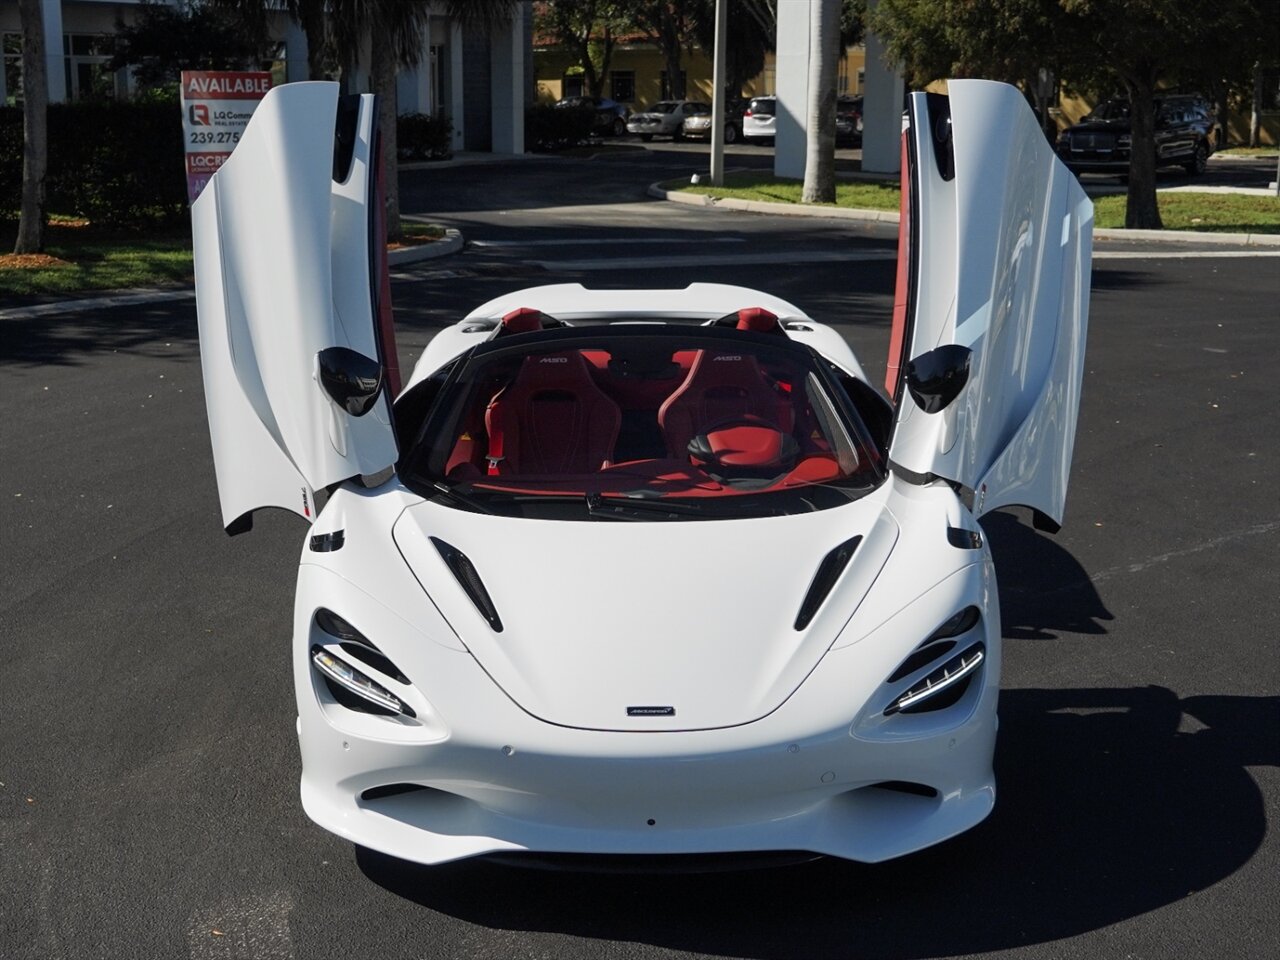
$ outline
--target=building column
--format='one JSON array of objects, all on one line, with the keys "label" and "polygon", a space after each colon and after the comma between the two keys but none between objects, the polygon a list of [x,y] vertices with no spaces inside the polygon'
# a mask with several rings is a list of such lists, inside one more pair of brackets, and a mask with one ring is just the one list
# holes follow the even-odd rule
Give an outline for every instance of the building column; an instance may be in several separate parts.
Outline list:
[{"label": "building column", "polygon": [[807,131],[808,89],[811,0],[785,0],[785,6],[780,3],[777,25],[775,89],[776,96],[774,173],[777,177],[804,178],[807,154]]},{"label": "building column", "polygon": [[450,35],[448,47],[449,54],[450,90],[450,113],[452,125],[452,149],[456,151],[465,149],[465,117],[463,67],[463,32],[460,26],[455,22],[450,24]]},{"label": "building column", "polygon": [[286,21],[283,39],[285,45],[286,69],[286,82],[305,81],[309,79],[309,68],[308,63],[309,49],[305,32],[291,18]]},{"label": "building column", "polygon": [[48,91],[48,102],[53,103],[63,102],[67,99],[66,78],[61,0],[43,0],[42,5],[46,55],[46,68]]},{"label": "building column", "polygon": [[491,89],[491,139],[493,152],[519,154],[524,152],[524,105],[525,57],[524,4],[516,7],[511,19],[496,29],[490,39]]},{"label": "building column", "polygon": [[[900,166],[900,148],[905,87],[903,77],[896,69],[887,65],[883,43],[874,33],[867,33],[866,41],[865,84],[863,106],[863,153],[862,168],[863,172],[898,173]],[[874,8],[874,0],[868,3],[868,9]]]}]

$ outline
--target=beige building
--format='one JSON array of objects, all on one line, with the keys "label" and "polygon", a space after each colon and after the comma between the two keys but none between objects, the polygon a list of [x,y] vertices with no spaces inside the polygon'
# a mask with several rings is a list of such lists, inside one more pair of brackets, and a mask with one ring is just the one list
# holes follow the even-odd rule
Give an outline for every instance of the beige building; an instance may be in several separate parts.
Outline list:
[{"label": "beige building", "polygon": [[[645,41],[635,41],[615,47],[602,94],[638,111],[670,95],[664,59],[655,45]],[[534,64],[538,101],[548,102],[583,94],[582,72],[577,60],[557,47],[534,43]],[[712,62],[699,48],[691,54],[685,51],[682,58],[687,98],[710,102],[712,94]],[[840,94],[858,95],[862,93],[864,82],[865,47],[849,47],[840,62],[837,89]],[[744,84],[740,94],[747,97],[775,93],[775,58],[770,52],[761,73]]]}]

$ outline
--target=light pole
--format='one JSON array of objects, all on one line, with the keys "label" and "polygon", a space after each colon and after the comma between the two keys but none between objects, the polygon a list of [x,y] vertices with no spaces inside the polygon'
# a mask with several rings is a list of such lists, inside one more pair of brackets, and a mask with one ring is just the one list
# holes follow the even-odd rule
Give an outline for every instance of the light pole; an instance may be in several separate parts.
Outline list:
[{"label": "light pole", "polygon": [[713,96],[711,130],[710,175],[712,186],[723,186],[724,176],[724,133],[726,114],[725,92],[726,78],[726,45],[728,0],[716,0],[713,66]]}]

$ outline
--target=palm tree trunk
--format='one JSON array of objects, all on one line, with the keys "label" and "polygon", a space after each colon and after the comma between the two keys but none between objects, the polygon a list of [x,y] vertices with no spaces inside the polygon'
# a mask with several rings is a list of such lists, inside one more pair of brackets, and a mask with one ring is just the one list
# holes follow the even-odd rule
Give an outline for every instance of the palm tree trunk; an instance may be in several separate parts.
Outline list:
[{"label": "palm tree trunk", "polygon": [[48,162],[47,143],[47,110],[48,94],[42,0],[19,0],[20,19],[23,37],[22,60],[24,126],[23,174],[20,219],[14,252],[19,254],[41,252],[43,248],[46,216],[45,203],[45,182]]},{"label": "palm tree trunk", "polygon": [[385,210],[387,241],[399,241],[402,237],[399,200],[396,125],[397,112],[396,95],[396,63],[393,51],[387,45],[375,42],[371,47],[370,80],[373,91],[379,98],[378,122],[381,144],[381,164],[384,183],[386,205]]},{"label": "palm tree trunk", "polygon": [[835,202],[834,155],[835,151],[836,81],[839,30],[840,0],[813,0],[810,6],[810,49],[807,116],[807,152],[802,202]]}]

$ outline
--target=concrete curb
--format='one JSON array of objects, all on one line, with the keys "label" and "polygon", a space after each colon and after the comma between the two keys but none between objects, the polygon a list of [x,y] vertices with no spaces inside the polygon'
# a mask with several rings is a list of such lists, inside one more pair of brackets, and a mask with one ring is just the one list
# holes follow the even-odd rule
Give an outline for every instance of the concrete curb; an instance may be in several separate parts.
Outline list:
[{"label": "concrete curb", "polygon": [[[196,291],[189,287],[169,289],[137,289],[120,291],[95,297],[49,302],[27,306],[0,309],[0,320],[28,319],[52,315],[79,313],[125,306],[134,306],[194,299]],[[392,268],[458,253],[465,243],[461,232],[447,227],[444,239],[430,243],[388,251],[388,266]],[[404,218],[417,220],[416,216]]]},{"label": "concrete curb", "polygon": [[784,216],[837,219],[881,222],[898,224],[899,214],[895,211],[883,211],[823,206],[812,207],[761,201],[748,201],[731,198],[717,199],[706,195],[664,190],[658,181],[648,187],[647,193],[654,198],[688,205]]},{"label": "concrete curb", "polygon": [[[450,255],[458,252],[462,249],[464,241],[461,232],[453,228],[446,228],[444,239],[429,243],[400,248],[388,252],[387,258],[389,267],[398,267],[403,265]],[[418,222],[422,222],[416,217],[403,217]]]},{"label": "concrete curb", "polygon": [[[663,189],[658,181],[648,187],[648,194],[658,199],[695,206],[788,216],[828,218],[899,223],[898,212],[829,207],[802,207],[797,205],[758,201],[745,201],[732,198],[718,199],[704,195]],[[1128,241],[1148,243],[1203,243],[1213,245],[1280,246],[1280,234],[1232,233],[1217,233],[1196,231],[1146,230],[1111,228],[1095,228],[1093,235],[1096,240]]]}]

